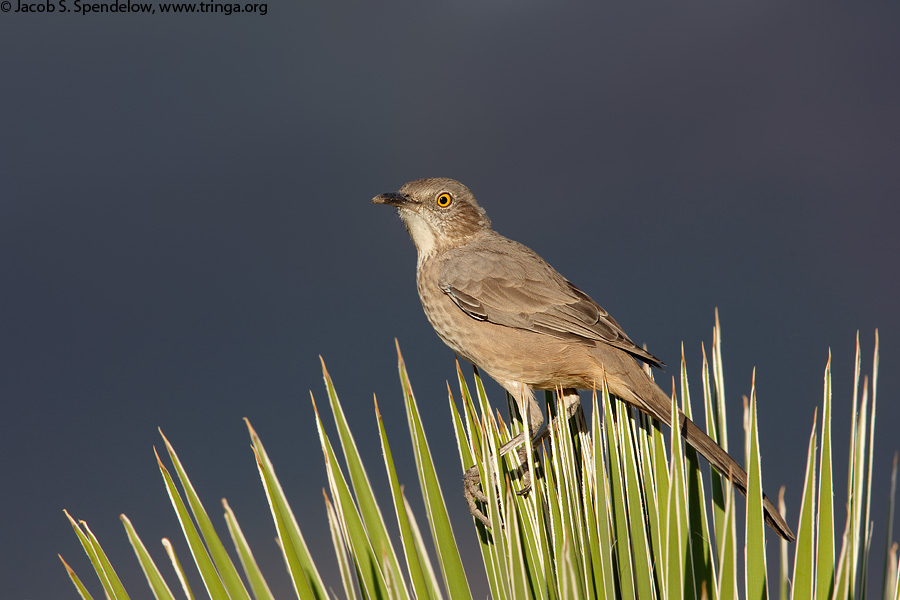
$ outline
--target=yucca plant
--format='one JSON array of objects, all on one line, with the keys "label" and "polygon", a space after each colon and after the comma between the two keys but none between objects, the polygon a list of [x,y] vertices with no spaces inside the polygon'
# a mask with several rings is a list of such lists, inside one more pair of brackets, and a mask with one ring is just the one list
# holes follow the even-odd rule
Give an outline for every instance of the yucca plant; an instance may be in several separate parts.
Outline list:
[{"label": "yucca plant", "polygon": [[[860,388],[861,357],[857,339],[846,525],[836,540],[831,441],[831,367],[826,364],[821,428],[814,414],[791,570],[788,544],[782,541],[777,586],[771,588],[767,577],[755,385],[743,404],[749,489],[744,519],[739,523],[731,484],[709,467],[665,425],[636,412],[601,389],[592,394],[589,423],[580,410],[574,419],[553,419],[549,440],[528,461],[533,487],[529,494],[520,494],[518,456],[501,456],[497,450],[522,429],[512,401],[510,426],[491,409],[477,370],[470,385],[457,363],[460,411],[451,391],[449,404],[462,468],[478,464],[486,497],[490,529],[473,518],[473,533],[478,537],[491,594],[495,598],[764,598],[777,593],[783,598],[863,598],[872,554],[870,506],[878,363],[877,331],[871,387],[865,377]],[[374,494],[367,469],[354,441],[332,381],[323,363],[329,410],[335,420],[343,467],[316,408],[315,415],[329,482],[324,504],[341,573],[341,593],[329,589],[319,574],[315,558],[326,549],[309,550],[258,434],[246,422],[287,569],[299,598],[468,598],[472,597],[455,538],[470,534],[465,525],[452,529],[415,399],[398,347],[401,384],[431,546],[411,509],[395,468],[385,426],[375,405],[386,473],[393,493],[384,514]],[[223,499],[225,525],[238,562],[229,555],[172,445],[162,437],[176,478],[157,455],[159,468],[207,596],[214,599],[269,599],[273,596],[232,511]],[[710,357],[703,351],[701,390],[708,434],[728,449],[720,330],[717,316]],[[199,597],[189,586],[184,565],[165,538],[162,543],[179,579],[167,584],[127,517],[121,516],[126,532],[156,598]],[[107,598],[128,597],[108,558],[86,524],[67,515],[93,565]],[[897,460],[895,455],[882,582],[882,598],[899,600],[897,543],[891,543]],[[672,394],[672,417],[679,407],[693,419],[686,365],[682,354],[678,394]],[[63,561],[82,599],[92,597],[74,571]],[[397,520],[399,539],[391,538],[386,519]],[[739,551],[738,526],[744,528],[745,550]],[[458,476],[453,475],[452,497],[456,500]],[[552,395],[548,394],[548,411],[555,412]],[[738,560],[743,564],[744,580],[739,580]]]}]

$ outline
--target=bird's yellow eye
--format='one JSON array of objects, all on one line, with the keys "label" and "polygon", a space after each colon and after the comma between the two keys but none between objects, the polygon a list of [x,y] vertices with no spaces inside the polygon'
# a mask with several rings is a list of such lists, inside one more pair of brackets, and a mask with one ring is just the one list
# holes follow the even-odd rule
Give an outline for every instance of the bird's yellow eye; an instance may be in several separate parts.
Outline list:
[{"label": "bird's yellow eye", "polygon": [[442,208],[448,208],[452,202],[452,196],[448,193],[445,192],[440,194],[437,198],[437,205]]}]

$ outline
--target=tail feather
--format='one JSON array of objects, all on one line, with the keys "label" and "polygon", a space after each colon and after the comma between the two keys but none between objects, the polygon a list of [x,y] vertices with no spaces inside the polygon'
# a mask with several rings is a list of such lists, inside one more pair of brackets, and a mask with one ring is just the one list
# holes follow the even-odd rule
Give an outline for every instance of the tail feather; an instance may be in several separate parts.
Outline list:
[{"label": "tail feather", "polygon": [[[680,432],[687,442],[708,460],[711,465],[732,481],[733,485],[745,496],[747,495],[748,477],[746,471],[724,450],[692,421],[679,411],[680,415]],[[783,538],[789,541],[794,541],[795,537],[790,528],[768,497],[764,493],[763,498],[766,523]]]},{"label": "tail feather", "polygon": [[[601,366],[601,373],[596,381],[605,381],[611,393],[626,402],[664,423],[671,423],[672,399],[645,373],[637,368],[633,359],[623,353],[610,352],[609,348],[598,347],[595,351],[598,355],[598,362]],[[679,431],[687,442],[701,454],[746,497],[748,480],[746,471],[721,447],[679,410]],[[789,541],[795,541],[795,536],[772,502],[764,494],[763,499],[766,523],[780,536]]]}]

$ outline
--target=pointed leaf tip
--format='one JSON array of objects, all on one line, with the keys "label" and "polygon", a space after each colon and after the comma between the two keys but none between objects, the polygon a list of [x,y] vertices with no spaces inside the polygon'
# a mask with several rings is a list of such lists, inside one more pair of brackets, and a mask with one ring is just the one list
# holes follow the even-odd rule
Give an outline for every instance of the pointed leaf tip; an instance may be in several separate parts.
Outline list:
[{"label": "pointed leaf tip", "polygon": [[257,433],[247,418],[244,418],[245,423],[252,441],[255,443],[259,441],[259,437]]},{"label": "pointed leaf tip", "polygon": [[77,528],[77,524],[73,517],[68,513],[66,509],[63,510],[63,511],[67,519],[69,520],[73,527]]},{"label": "pointed leaf tip", "polygon": [[162,431],[159,427],[159,432],[167,448],[170,452],[174,450],[173,449],[169,441]]},{"label": "pointed leaf tip", "polygon": [[66,562],[61,555],[62,554],[58,554],[58,556],[64,566],[64,567],[69,575],[71,577],[75,575],[74,571]]}]

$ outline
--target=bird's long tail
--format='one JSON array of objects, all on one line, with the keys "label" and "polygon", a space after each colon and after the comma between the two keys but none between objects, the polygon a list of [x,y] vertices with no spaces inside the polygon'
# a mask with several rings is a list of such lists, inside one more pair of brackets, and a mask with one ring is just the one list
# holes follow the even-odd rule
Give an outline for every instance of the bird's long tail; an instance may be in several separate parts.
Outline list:
[{"label": "bird's long tail", "polygon": [[[746,471],[720,446],[679,410],[679,431],[689,445],[696,449],[702,456],[726,478],[730,478],[735,487],[746,497],[747,492],[748,478]],[[621,386],[621,380],[612,380],[611,391],[623,393],[618,397],[633,404],[663,423],[671,423],[671,399],[648,377],[631,377],[625,386]],[[789,541],[795,541],[795,536],[775,506],[764,494],[763,499],[766,523],[780,536]]]},{"label": "bird's long tail", "polygon": [[[741,466],[723,449],[694,423],[679,411],[680,425],[680,432],[687,442],[701,454],[718,470],[727,478],[729,477],[737,489],[745,496],[747,495],[748,478],[747,474]],[[764,493],[763,498],[766,523],[783,538],[789,541],[794,541],[795,537],[788,525],[768,497]]]}]

